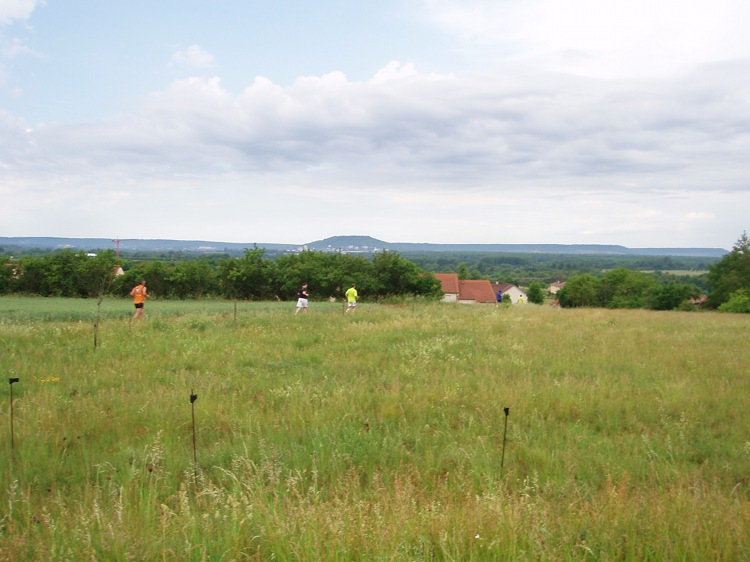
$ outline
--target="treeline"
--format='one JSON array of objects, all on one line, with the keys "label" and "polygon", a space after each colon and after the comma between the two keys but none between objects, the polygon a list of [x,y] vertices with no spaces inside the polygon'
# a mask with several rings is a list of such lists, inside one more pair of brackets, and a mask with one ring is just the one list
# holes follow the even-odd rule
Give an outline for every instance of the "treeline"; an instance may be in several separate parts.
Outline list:
[{"label": "treeline", "polygon": [[[352,283],[356,283],[361,294],[373,299],[414,294],[436,299],[442,295],[440,282],[433,276],[424,272],[415,264],[392,252],[377,253],[370,258],[345,254],[308,251],[268,260],[263,249],[246,250],[243,258],[211,257],[167,262],[158,260],[136,261],[119,259],[112,249],[92,255],[82,251],[63,250],[40,256],[23,257],[16,261],[3,260],[4,267],[0,273],[0,294],[21,294],[72,297],[96,297],[105,294],[127,296],[140,279],[145,279],[150,293],[162,297],[180,299],[194,299],[208,297],[255,300],[294,299],[300,283],[307,282],[311,299],[339,298]],[[121,264],[124,274],[114,275]]]},{"label": "treeline", "polygon": [[598,276],[604,271],[620,268],[644,271],[661,272],[663,279],[694,284],[706,291],[705,278],[695,273],[707,271],[719,258],[689,256],[660,256],[593,254],[550,254],[435,252],[404,252],[404,256],[426,271],[437,272],[454,272],[467,279],[490,279],[495,282],[512,283],[524,287],[535,279],[547,284],[557,281],[564,281],[575,275],[588,274]]},{"label": "treeline", "polygon": [[[699,297],[701,288],[694,284],[666,281],[659,276],[625,268],[617,268],[599,276],[587,273],[570,277],[563,288],[558,294],[559,304],[564,307],[646,308],[656,310],[693,309],[689,299]],[[721,311],[750,313],[750,240],[744,232],[731,251],[720,260],[709,266],[705,281],[709,291],[704,305]]]},{"label": "treeline", "polygon": [[695,285],[673,282],[661,283],[655,275],[618,267],[601,276],[586,274],[571,277],[557,296],[561,307],[644,308],[658,310],[674,310],[685,306],[690,303],[690,299],[700,297],[700,289]]},{"label": "treeline", "polygon": [[[111,249],[94,255],[68,250],[28,255],[15,260],[0,256],[0,295],[13,293],[45,296],[92,297],[108,294],[126,296],[139,279],[145,278],[152,294],[168,298],[191,299],[211,296],[252,300],[293,299],[300,284],[307,281],[312,299],[339,298],[351,283],[356,283],[361,293],[372,299],[404,295],[419,295],[436,299],[442,294],[440,284],[429,272],[453,272],[463,279],[488,279],[527,287],[530,302],[543,302],[548,283],[558,280],[567,282],[557,296],[562,307],[650,308],[656,311],[695,307],[688,302],[704,294],[708,296],[704,306],[724,311],[750,312],[750,241],[744,232],[731,251],[719,260],[692,257],[642,256],[479,255],[468,264],[465,255],[435,253],[405,257],[392,251],[368,256],[313,251],[269,256],[264,249],[254,248],[238,258],[224,254],[203,256],[178,254],[145,259],[119,259]],[[666,268],[709,270],[704,275],[678,275],[665,272]],[[112,275],[118,265],[122,265],[124,275]]]}]

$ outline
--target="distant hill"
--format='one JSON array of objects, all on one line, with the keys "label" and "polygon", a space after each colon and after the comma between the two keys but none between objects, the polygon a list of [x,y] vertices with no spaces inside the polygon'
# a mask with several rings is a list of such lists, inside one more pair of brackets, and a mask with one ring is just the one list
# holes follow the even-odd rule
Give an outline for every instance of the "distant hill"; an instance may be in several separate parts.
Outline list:
[{"label": "distant hill", "polygon": [[[254,247],[254,243],[239,243],[207,241],[156,239],[120,239],[119,248],[121,253],[136,252],[162,252],[237,253]],[[118,248],[115,239],[95,238],[67,238],[45,237],[0,237],[0,252],[2,248],[33,249],[63,249],[68,248],[76,251],[83,250],[92,252]],[[282,244],[257,243],[257,246],[268,250],[285,251],[297,249],[300,245]]]},{"label": "distant hill", "polygon": [[[367,236],[353,235],[349,236],[336,236],[304,244],[242,243],[208,241],[156,239],[119,239],[119,249],[121,253],[138,252],[181,252],[241,254],[245,249],[251,249],[256,245],[270,252],[292,252],[304,249],[323,251],[339,251],[347,253],[371,253],[386,250],[402,253],[429,252],[465,252],[505,253],[588,254],[664,256],[720,257],[729,252],[721,248],[629,248],[619,245],[511,244],[441,244],[419,243],[390,243]],[[32,249],[60,249],[69,248],[73,250],[98,251],[116,248],[115,240],[102,238],[11,237],[0,237],[0,252],[9,253]]]},{"label": "distant hill", "polygon": [[618,245],[575,245],[553,244],[441,244],[419,243],[390,243],[367,236],[336,236],[306,244],[308,248],[317,250],[368,251],[392,250],[402,253],[417,252],[474,252],[497,253],[538,253],[561,254],[597,254],[620,255],[675,256],[720,257],[728,253],[726,249],[718,248],[629,248]]}]

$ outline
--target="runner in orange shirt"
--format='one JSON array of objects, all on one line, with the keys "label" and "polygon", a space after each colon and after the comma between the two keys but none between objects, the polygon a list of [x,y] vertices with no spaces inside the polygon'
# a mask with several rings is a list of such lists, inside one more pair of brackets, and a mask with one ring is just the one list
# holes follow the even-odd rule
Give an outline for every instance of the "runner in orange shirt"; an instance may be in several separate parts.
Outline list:
[{"label": "runner in orange shirt", "polygon": [[134,300],[134,305],[136,310],[133,319],[142,319],[143,317],[145,299],[149,297],[146,287],[145,280],[141,280],[139,284],[132,289],[130,293]]}]

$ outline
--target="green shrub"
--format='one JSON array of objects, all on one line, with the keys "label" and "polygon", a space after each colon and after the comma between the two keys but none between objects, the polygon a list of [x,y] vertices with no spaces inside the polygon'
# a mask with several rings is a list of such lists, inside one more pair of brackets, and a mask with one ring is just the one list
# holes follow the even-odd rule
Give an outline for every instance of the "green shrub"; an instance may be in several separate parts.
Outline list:
[{"label": "green shrub", "polygon": [[718,307],[718,310],[722,312],[745,313],[750,313],[750,296],[745,289],[740,289],[730,294],[729,300]]}]

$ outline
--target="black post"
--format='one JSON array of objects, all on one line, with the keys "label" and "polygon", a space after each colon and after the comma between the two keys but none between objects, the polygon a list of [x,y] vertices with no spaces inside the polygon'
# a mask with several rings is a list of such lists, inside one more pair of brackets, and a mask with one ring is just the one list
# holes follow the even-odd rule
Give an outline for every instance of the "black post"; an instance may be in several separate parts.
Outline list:
[{"label": "black post", "polygon": [[502,472],[504,464],[505,449],[506,443],[507,427],[509,412],[509,407],[504,407],[505,420],[504,427],[503,441],[501,461],[501,472]]},{"label": "black post", "polygon": [[101,315],[101,307],[103,296],[98,299],[97,306],[97,311],[93,326],[94,328],[94,337],[93,344],[94,352],[96,352],[98,344],[98,332],[100,323]]},{"label": "black post", "polygon": [[11,449],[14,449],[14,437],[13,404],[14,400],[13,397],[13,384],[20,381],[18,377],[9,378],[10,392],[10,421],[11,443]]},{"label": "black post", "polygon": [[193,393],[191,388],[190,403],[191,401],[192,419],[193,442],[194,462],[194,472],[197,482],[197,455],[196,440],[195,419],[194,404],[197,399],[197,395]]}]

